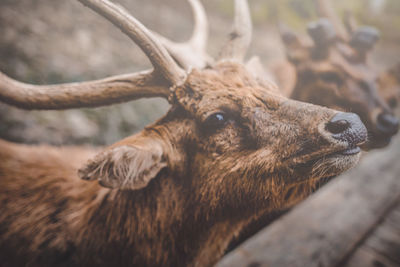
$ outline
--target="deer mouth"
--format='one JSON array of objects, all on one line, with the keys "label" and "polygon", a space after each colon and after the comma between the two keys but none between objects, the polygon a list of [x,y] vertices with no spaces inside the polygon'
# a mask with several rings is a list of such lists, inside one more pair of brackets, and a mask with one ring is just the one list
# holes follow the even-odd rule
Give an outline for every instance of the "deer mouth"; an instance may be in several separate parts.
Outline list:
[{"label": "deer mouth", "polygon": [[294,172],[300,174],[294,177],[294,182],[306,181],[311,179],[316,180],[336,176],[349,169],[356,165],[359,159],[361,153],[361,149],[358,145],[356,146],[350,146],[344,149],[338,149],[327,151],[317,152],[311,156],[306,156],[295,159],[293,159],[292,164],[292,168]]},{"label": "deer mouth", "polygon": [[340,152],[341,154],[346,156],[351,155],[355,155],[361,152],[361,148],[357,146],[353,147],[347,149]]},{"label": "deer mouth", "polygon": [[295,154],[294,156],[288,159],[289,160],[291,161],[291,165],[298,164],[304,164],[302,165],[312,164],[313,162],[321,160],[325,158],[331,157],[352,156],[359,154],[361,152],[361,148],[359,147],[363,144],[359,144],[355,145],[349,145],[347,148],[343,149],[328,149],[321,151],[316,151],[306,154],[301,155],[300,153]]},{"label": "deer mouth", "polygon": [[335,150],[334,152],[326,153],[314,157],[310,159],[303,163],[303,164],[312,166],[314,164],[323,162],[325,160],[337,159],[341,158],[344,159],[356,156],[357,158],[361,152],[361,148],[358,146],[354,146],[356,147],[350,147],[343,150]]},{"label": "deer mouth", "polygon": [[352,156],[358,156],[361,152],[361,148],[358,146],[350,146],[345,149],[335,150],[332,152],[324,153],[323,155],[319,155],[314,158],[313,158],[308,162],[313,162],[322,160],[326,159],[337,158],[342,158]]}]

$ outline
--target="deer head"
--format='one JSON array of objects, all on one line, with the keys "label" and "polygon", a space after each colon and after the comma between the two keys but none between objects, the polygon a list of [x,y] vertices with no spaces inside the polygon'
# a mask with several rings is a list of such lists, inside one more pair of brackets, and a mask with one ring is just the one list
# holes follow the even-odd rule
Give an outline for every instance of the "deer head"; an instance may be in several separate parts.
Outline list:
[{"label": "deer head", "polygon": [[[247,4],[245,0],[236,0],[236,13],[234,31],[215,64],[204,51],[195,51],[205,46],[192,43],[177,44],[162,37],[157,37],[123,9],[106,0],[78,0],[112,22],[138,44],[154,66],[153,70],[107,78],[102,80],[60,85],[40,86],[20,83],[4,75],[0,76],[0,100],[27,109],[60,109],[110,104],[138,98],[162,96],[169,101],[171,108],[165,116],[139,133],[110,146],[86,163],[78,172],[82,179],[96,181],[102,186],[122,191],[131,191],[130,197],[136,197],[134,204],[145,206],[151,202],[162,203],[178,201],[182,211],[177,219],[176,208],[167,211],[169,220],[175,219],[180,222],[185,230],[191,229],[194,240],[176,241],[176,246],[183,246],[177,251],[186,251],[195,258],[190,261],[210,265],[221,254],[240,225],[259,214],[292,205],[311,193],[321,180],[335,176],[353,166],[359,158],[360,146],[366,139],[366,130],[357,115],[288,99],[280,94],[273,84],[249,71],[242,62],[250,40],[251,27]],[[197,1],[191,0],[197,19],[196,35],[191,39],[201,43],[205,42],[203,12]],[[223,230],[214,232],[215,236],[209,236],[210,228],[223,224],[227,226]],[[158,218],[150,217],[146,223],[155,224]],[[188,61],[183,53],[191,52]],[[215,247],[216,251],[203,254]],[[193,253],[194,246],[199,252]],[[178,238],[179,230],[173,238]],[[186,47],[181,50],[175,47]]]},{"label": "deer head", "polygon": [[348,17],[347,30],[335,15],[331,6],[325,0],[321,0],[317,2],[321,19],[308,25],[308,31],[313,43],[308,42],[287,29],[282,28],[282,38],[285,45],[289,61],[295,65],[297,77],[296,85],[291,94],[291,98],[321,105],[340,110],[354,112],[359,115],[370,133],[369,141],[365,147],[369,149],[385,146],[389,143],[392,136],[398,132],[399,121],[393,114],[391,109],[379,93],[378,73],[368,63],[368,55],[379,38],[379,32],[373,28],[364,26],[355,28],[353,20]]}]

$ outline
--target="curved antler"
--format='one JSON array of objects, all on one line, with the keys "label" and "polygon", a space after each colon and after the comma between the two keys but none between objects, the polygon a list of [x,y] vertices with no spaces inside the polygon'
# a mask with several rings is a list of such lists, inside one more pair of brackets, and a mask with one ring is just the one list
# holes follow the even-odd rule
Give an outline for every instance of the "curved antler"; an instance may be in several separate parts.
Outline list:
[{"label": "curved antler", "polygon": [[207,43],[208,37],[208,23],[205,11],[200,1],[196,0],[188,0],[191,5],[193,11],[195,22],[194,30],[190,39],[189,42],[191,45],[199,50],[201,50],[205,51]]},{"label": "curved antler", "polygon": [[19,82],[1,73],[0,74],[0,101],[26,109],[61,109],[83,107],[93,107],[128,101],[142,97],[155,97],[160,96],[168,98],[169,94],[169,88],[174,85],[180,85],[186,80],[186,72],[178,66],[161,43],[150,31],[121,7],[106,0],[78,0],[82,3],[101,15],[106,18],[132,39],[142,50],[146,54],[153,66],[155,70],[131,74],[115,76],[104,79],[79,83],[74,83],[54,85],[32,85]]},{"label": "curved antler", "polygon": [[223,48],[220,55],[220,59],[235,59],[241,61],[243,61],[244,58],[251,41],[252,31],[252,25],[250,13],[248,5],[247,0],[235,0],[235,18],[233,31],[231,33],[228,41]]},{"label": "curved antler", "polygon": [[92,81],[52,85],[33,85],[20,82],[10,78],[0,72],[0,101],[24,109],[45,109],[50,110],[86,107],[94,107],[130,101],[143,97],[161,97],[168,98],[170,92],[168,86],[164,80],[157,78],[158,74],[151,71],[115,76],[104,79]]},{"label": "curved antler", "polygon": [[208,64],[206,63],[212,62],[212,58],[206,53],[206,48],[208,37],[208,23],[205,11],[202,5],[199,0],[188,0],[191,6],[194,15],[194,19],[195,23],[191,38],[187,42],[177,43],[170,40],[156,33],[154,33],[167,49],[172,56],[183,68],[188,69],[191,67],[203,68]]},{"label": "curved antler", "polygon": [[330,0],[316,0],[317,12],[320,17],[324,17],[330,20],[334,27],[338,36],[343,40],[346,41],[350,38],[349,37],[344,26],[341,22],[341,20],[337,15],[333,7],[331,2],[327,2]]}]

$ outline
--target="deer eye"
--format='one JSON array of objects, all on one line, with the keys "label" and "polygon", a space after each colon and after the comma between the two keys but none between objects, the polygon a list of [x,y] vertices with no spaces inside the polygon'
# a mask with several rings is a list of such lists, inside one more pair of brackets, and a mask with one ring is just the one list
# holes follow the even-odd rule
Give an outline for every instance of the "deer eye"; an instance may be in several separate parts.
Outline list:
[{"label": "deer eye", "polygon": [[228,121],[228,117],[225,113],[221,112],[217,112],[219,113],[215,113],[207,117],[203,125],[205,131],[214,131],[219,129],[225,126]]}]

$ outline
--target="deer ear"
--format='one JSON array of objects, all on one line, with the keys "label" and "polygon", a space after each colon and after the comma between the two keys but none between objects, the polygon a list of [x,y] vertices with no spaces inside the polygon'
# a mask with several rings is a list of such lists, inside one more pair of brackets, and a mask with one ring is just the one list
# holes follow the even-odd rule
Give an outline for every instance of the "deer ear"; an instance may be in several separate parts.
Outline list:
[{"label": "deer ear", "polygon": [[284,24],[280,24],[279,27],[279,32],[282,40],[284,44],[287,48],[296,48],[301,46],[301,41],[299,37],[294,31]]},{"label": "deer ear", "polygon": [[327,19],[326,18],[322,18],[317,21],[309,23],[307,26],[307,30],[309,35],[313,41],[316,46],[320,48],[326,48],[333,44],[336,38],[336,34],[335,29],[331,22]]},{"label": "deer ear", "polygon": [[161,144],[149,138],[147,143],[142,141],[138,144],[132,144],[116,145],[100,153],[91,160],[82,168],[77,172],[82,179],[89,180],[98,180],[101,185],[109,188],[130,189],[132,190],[144,188],[152,179],[156,177],[160,170],[166,167],[167,165]]}]

